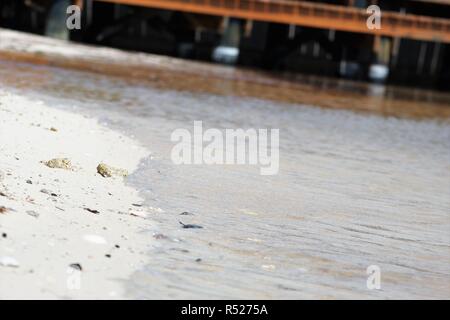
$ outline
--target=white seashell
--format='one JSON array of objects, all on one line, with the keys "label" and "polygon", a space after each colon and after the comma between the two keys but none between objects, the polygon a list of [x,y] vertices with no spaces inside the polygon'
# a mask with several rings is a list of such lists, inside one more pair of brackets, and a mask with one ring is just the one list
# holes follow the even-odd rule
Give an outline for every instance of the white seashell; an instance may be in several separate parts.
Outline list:
[{"label": "white seashell", "polygon": [[103,237],[96,235],[84,235],[83,238],[86,241],[97,244],[106,244],[107,242]]},{"label": "white seashell", "polygon": [[4,256],[0,257],[0,264],[1,266],[10,267],[19,267],[19,263],[18,262],[15,258],[7,256]]},{"label": "white seashell", "polygon": [[265,270],[275,270],[276,268],[276,266],[274,265],[262,265],[261,268]]}]

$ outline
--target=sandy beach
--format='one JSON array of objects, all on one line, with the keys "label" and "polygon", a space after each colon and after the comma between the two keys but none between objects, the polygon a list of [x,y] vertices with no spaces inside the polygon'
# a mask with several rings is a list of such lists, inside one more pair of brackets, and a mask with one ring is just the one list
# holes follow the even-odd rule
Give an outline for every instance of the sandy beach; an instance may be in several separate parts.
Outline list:
[{"label": "sandy beach", "polygon": [[[404,95],[406,88],[384,87],[325,79],[325,88],[300,80],[294,83],[278,83],[276,78],[241,69],[82,45],[11,31],[0,31],[0,299],[22,298],[59,299],[448,299],[450,292],[450,196],[450,157],[449,94],[412,91],[417,100]],[[205,128],[280,128],[280,173],[274,176],[262,176],[255,166],[175,165],[171,158],[171,135],[178,127],[190,130],[196,120],[203,120]],[[130,176],[105,178],[96,172],[100,163],[127,170]],[[367,287],[367,269],[377,265],[381,271],[381,289],[373,290]],[[55,158],[70,158],[72,169],[49,168],[44,162]],[[194,224],[203,228],[183,228],[183,224]]]},{"label": "sandy beach", "polygon": [[[0,299],[18,298],[22,299],[35,298],[124,298],[122,282],[146,260],[144,254],[150,242],[149,236],[140,232],[148,224],[143,218],[147,213],[145,208],[136,206],[142,201],[135,190],[125,185],[123,179],[118,177],[104,178],[96,170],[98,163],[103,162],[132,171],[137,167],[141,158],[150,152],[134,141],[101,125],[95,120],[76,114],[47,107],[40,101],[34,101],[0,90],[0,208],[0,234]],[[74,168],[69,170],[48,167],[40,162],[59,157],[69,158]]]}]

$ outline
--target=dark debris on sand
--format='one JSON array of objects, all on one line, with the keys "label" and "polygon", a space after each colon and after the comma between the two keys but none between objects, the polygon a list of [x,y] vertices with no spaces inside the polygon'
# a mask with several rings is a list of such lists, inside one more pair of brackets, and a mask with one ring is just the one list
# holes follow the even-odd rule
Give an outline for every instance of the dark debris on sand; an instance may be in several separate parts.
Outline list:
[{"label": "dark debris on sand", "polygon": [[183,222],[179,221],[179,222],[182,226],[182,228],[187,229],[201,229],[204,227],[196,224],[184,224]]}]

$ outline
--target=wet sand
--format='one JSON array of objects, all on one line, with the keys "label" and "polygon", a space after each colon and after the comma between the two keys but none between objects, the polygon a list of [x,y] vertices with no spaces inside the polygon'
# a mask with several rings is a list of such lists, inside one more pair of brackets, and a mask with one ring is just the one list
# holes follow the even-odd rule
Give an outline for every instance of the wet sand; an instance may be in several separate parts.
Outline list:
[{"label": "wet sand", "polygon": [[[366,94],[376,87],[322,79],[323,90],[317,90],[319,79],[310,78],[287,82],[258,73],[152,56],[130,54],[112,50],[69,46],[50,40],[25,36],[20,51],[29,51],[25,54],[11,54],[0,41],[0,82],[4,88],[63,110],[76,108],[77,112],[94,118],[144,145],[152,154],[141,161],[139,168],[126,182],[143,196],[147,208],[160,208],[144,219],[148,243],[145,266],[137,267],[125,283],[127,298],[345,298],[450,298],[450,166],[450,136],[448,95],[419,91],[413,94],[401,88],[385,88],[384,93]],[[247,166],[175,166],[170,159],[170,133],[177,128],[192,129],[193,120],[202,120],[207,128],[280,128],[280,173],[275,176],[260,176],[258,168]],[[366,267],[377,264],[381,270],[381,290],[369,290],[366,286]],[[204,229],[182,229],[180,222],[202,225]],[[133,69],[134,63],[142,63],[144,67]],[[94,74],[80,69],[97,70]]]}]

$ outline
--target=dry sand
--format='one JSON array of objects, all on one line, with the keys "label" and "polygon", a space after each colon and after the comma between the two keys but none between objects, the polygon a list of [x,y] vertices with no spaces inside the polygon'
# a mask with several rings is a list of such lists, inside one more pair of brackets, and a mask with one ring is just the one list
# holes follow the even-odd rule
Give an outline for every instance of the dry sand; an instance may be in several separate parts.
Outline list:
[{"label": "dry sand", "polygon": [[[100,161],[131,171],[137,169],[140,159],[150,153],[134,141],[101,125],[94,119],[45,106],[41,101],[35,101],[0,90],[0,209],[0,259],[0,299],[105,298],[126,298],[123,288],[123,281],[145,263],[145,252],[151,241],[151,235],[142,232],[150,224],[143,218],[148,214],[147,209],[133,205],[141,202],[138,192],[125,184],[123,178],[104,178],[95,171]],[[52,169],[44,165],[41,161],[60,157],[70,158],[75,170]],[[70,264],[81,264],[82,271],[72,268]],[[98,213],[89,212],[86,208],[99,211]]]}]

